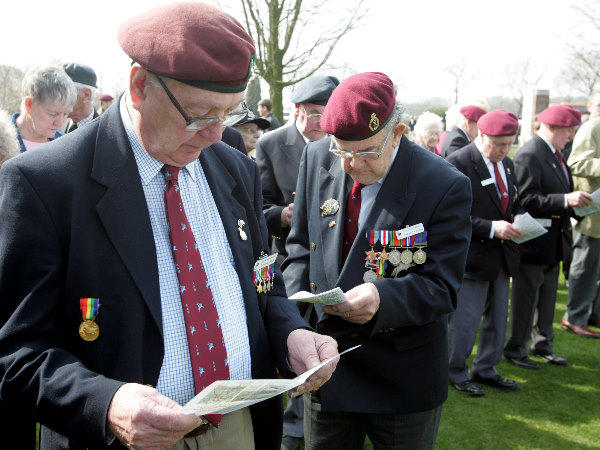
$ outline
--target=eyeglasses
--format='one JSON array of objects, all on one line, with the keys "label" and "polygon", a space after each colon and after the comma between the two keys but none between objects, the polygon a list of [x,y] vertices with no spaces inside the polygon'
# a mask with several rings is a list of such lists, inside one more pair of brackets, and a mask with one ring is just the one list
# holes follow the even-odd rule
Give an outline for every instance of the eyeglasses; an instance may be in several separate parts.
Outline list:
[{"label": "eyeglasses", "polygon": [[[186,125],[185,129],[189,131],[200,131],[208,128],[218,123],[222,125],[225,118],[221,118],[217,116],[210,116],[192,117],[188,115],[158,74],[152,72],[156,77],[162,87],[174,106],[180,113],[186,121]],[[243,111],[245,115],[247,108],[246,104],[243,102],[241,106],[240,115]]]},{"label": "eyeglasses", "polygon": [[301,103],[300,108],[303,113],[307,118],[308,119],[313,119],[318,120],[320,121],[323,115],[323,114],[314,113],[312,114],[308,114],[304,106]]},{"label": "eyeglasses", "polygon": [[389,131],[383,144],[378,152],[365,151],[363,152],[349,152],[342,150],[338,149],[334,138],[332,136],[329,151],[335,155],[339,157],[347,159],[352,158],[364,160],[374,160],[378,159],[381,155],[389,140],[392,134],[394,127],[391,127]]}]

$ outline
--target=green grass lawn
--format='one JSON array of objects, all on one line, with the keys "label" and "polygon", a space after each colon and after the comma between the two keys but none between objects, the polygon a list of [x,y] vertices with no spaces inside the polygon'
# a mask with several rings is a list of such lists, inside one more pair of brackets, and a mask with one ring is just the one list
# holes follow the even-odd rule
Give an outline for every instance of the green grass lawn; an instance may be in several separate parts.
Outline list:
[{"label": "green grass lawn", "polygon": [[487,395],[477,398],[471,398],[450,388],[449,397],[444,406],[437,442],[437,449],[600,449],[600,341],[582,338],[561,329],[560,324],[567,301],[567,291],[561,276],[554,322],[555,333],[554,348],[556,353],[568,359],[568,367],[558,367],[545,363],[542,359],[533,358],[541,364],[542,370],[530,370],[517,367],[503,360],[497,367],[500,374],[520,382],[520,388],[513,392],[501,392],[484,386]]}]

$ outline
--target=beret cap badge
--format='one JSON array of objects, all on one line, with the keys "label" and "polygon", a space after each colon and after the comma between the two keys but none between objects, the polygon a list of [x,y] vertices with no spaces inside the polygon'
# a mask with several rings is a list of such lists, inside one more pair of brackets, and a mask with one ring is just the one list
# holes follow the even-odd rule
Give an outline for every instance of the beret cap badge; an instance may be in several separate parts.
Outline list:
[{"label": "beret cap badge", "polygon": [[371,131],[375,131],[379,128],[380,122],[376,114],[372,112],[371,117],[369,123],[369,128]]}]

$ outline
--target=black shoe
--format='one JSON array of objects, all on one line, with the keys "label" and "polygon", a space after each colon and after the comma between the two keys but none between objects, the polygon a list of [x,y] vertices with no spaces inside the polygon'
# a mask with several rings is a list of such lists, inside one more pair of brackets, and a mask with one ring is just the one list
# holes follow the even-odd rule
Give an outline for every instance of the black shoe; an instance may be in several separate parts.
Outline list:
[{"label": "black shoe", "polygon": [[478,376],[474,376],[472,380],[482,384],[484,384],[500,390],[516,390],[519,386],[516,381],[504,378],[499,375],[490,378],[486,378]]},{"label": "black shoe", "polygon": [[462,393],[475,397],[485,395],[485,391],[479,386],[471,380],[467,380],[459,383],[452,383],[455,389]]},{"label": "black shoe", "polygon": [[300,447],[301,442],[302,438],[292,436],[284,435],[282,441],[281,450],[298,450]]},{"label": "black shoe", "polygon": [[532,350],[531,353],[533,355],[543,359],[547,361],[552,364],[559,366],[566,366],[568,362],[567,361],[566,359],[554,353],[550,353],[538,352]]},{"label": "black shoe", "polygon": [[507,356],[505,354],[505,358],[511,363],[515,365],[520,367],[529,369],[536,370],[540,369],[540,365],[526,356],[519,358]]}]

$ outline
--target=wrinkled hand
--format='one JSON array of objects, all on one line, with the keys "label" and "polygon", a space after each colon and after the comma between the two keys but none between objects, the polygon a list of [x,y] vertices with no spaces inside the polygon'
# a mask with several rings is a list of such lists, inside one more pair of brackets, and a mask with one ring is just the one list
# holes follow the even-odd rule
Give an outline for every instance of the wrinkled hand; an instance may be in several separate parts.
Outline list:
[{"label": "wrinkled hand", "polygon": [[[322,362],[337,355],[337,342],[332,338],[325,335],[321,335],[305,329],[298,329],[291,332],[287,338],[288,358],[290,363],[296,374],[300,375],[306,371],[316,366]],[[312,390],[316,390],[329,380],[340,358],[336,358],[309,377],[307,381],[293,390],[290,394],[291,397],[296,397]]]},{"label": "wrinkled hand", "polygon": [[523,234],[522,230],[521,230],[510,223],[505,221],[499,221],[494,223],[494,237],[500,239],[508,240],[512,239],[516,237],[521,237]]},{"label": "wrinkled hand", "polygon": [[293,213],[294,204],[290,203],[288,206],[284,207],[281,213],[281,221],[282,225],[284,225],[291,226]]},{"label": "wrinkled hand", "polygon": [[162,395],[154,388],[133,383],[128,383],[119,388],[112,399],[108,413],[108,430],[130,449],[166,449],[172,446],[189,432],[201,424],[201,419],[193,414],[184,414],[177,411],[182,407],[174,401]]},{"label": "wrinkled hand", "polygon": [[580,207],[589,205],[592,201],[592,197],[589,193],[581,191],[575,191],[567,194],[567,200],[568,206],[573,207]]},{"label": "wrinkled hand", "polygon": [[353,288],[345,293],[347,301],[336,305],[323,307],[323,311],[328,314],[337,315],[350,322],[360,324],[364,324],[371,320],[378,310],[380,305],[380,300],[379,293],[376,287],[373,283],[364,283]]}]

